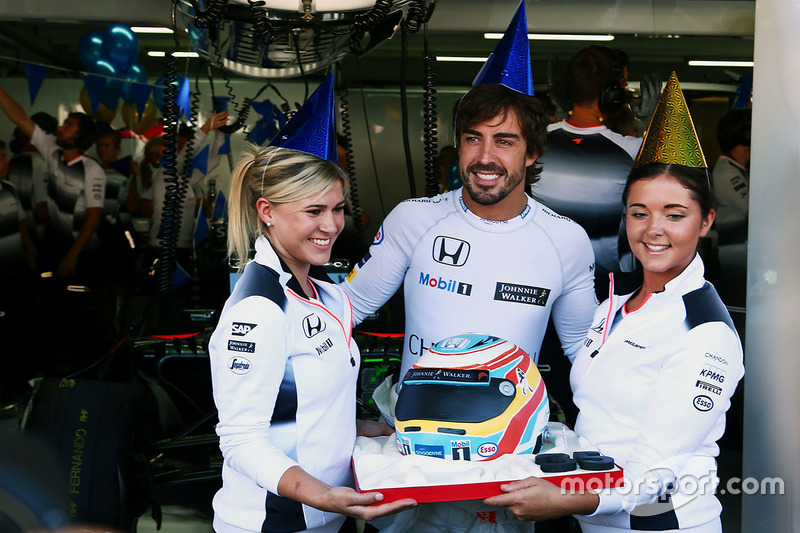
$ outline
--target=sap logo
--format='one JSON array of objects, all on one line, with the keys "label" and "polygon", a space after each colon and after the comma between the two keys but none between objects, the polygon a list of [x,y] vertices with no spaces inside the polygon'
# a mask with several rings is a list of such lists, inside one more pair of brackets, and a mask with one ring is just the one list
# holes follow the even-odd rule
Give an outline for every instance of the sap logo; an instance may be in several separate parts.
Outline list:
[{"label": "sap logo", "polygon": [[234,322],[232,324],[232,328],[231,333],[235,336],[245,336],[253,329],[258,325],[254,324]]},{"label": "sap logo", "polygon": [[324,341],[324,343],[317,347],[316,350],[318,355],[321,355],[333,346],[333,341],[329,338]]},{"label": "sap logo", "polygon": [[714,404],[710,397],[703,395],[699,395],[694,398],[693,403],[694,407],[701,412],[705,412],[709,411],[713,408]]},{"label": "sap logo", "polygon": [[477,452],[479,456],[486,458],[494,456],[498,451],[498,447],[496,443],[490,442],[480,444],[477,448]]},{"label": "sap logo", "polygon": [[445,280],[441,278],[432,277],[428,274],[420,272],[419,284],[425,285],[434,288],[466,296],[471,296],[472,285],[455,280]]},{"label": "sap logo", "polygon": [[374,238],[373,243],[374,245],[378,245],[382,243],[384,239],[384,229],[382,223],[376,234]]},{"label": "sap logo", "polygon": [[307,338],[311,338],[322,332],[326,329],[326,323],[317,315],[312,313],[303,318],[302,324],[303,332]]},{"label": "sap logo", "polygon": [[719,383],[724,383],[726,373],[721,369],[712,365],[705,364],[699,375],[701,377],[716,381]]},{"label": "sap logo", "polygon": [[464,265],[467,261],[470,251],[470,244],[466,241],[450,237],[440,235],[435,238],[432,249],[432,256],[435,261],[442,264],[459,267]]},{"label": "sap logo", "polygon": [[371,258],[371,253],[368,251],[364,257],[357,263],[357,268],[362,268]]},{"label": "sap logo", "polygon": [[243,375],[249,373],[251,369],[251,363],[248,359],[239,357],[233,357],[228,362],[228,368],[234,373],[238,375]]}]

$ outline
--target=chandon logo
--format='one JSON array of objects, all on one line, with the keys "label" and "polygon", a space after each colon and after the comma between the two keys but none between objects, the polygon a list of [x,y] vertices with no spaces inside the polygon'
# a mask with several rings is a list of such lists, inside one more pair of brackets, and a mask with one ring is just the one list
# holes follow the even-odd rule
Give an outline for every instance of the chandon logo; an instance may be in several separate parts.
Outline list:
[{"label": "chandon logo", "polygon": [[454,238],[440,235],[436,237],[433,244],[432,255],[434,261],[442,264],[454,266],[463,266],[467,261],[470,251],[470,245],[468,242]]},{"label": "chandon logo", "polygon": [[302,325],[304,333],[306,337],[311,338],[318,334],[326,329],[326,323],[317,315],[312,313],[304,318]]}]

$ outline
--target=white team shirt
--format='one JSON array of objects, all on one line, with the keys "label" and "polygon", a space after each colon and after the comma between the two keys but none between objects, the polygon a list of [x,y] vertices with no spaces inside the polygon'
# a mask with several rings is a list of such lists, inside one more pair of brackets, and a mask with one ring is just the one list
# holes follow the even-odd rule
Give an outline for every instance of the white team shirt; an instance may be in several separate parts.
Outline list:
[{"label": "white team shirt", "polygon": [[[63,162],[61,149],[56,142],[56,137],[46,133],[37,125],[30,140],[48,164],[49,178],[47,183],[48,213],[48,222],[59,234],[72,239],[76,238],[86,219],[88,208],[103,208],[105,195],[106,176],[100,165],[90,158],[82,155],[68,162]],[[96,244],[97,236],[95,232],[87,248]]]},{"label": "white team shirt", "polygon": [[[580,410],[575,427],[576,433],[586,438],[604,455],[612,457],[624,472],[627,488],[600,491],[600,505],[592,516],[577,516],[585,532],[594,531],[591,525],[609,526],[619,531],[700,526],[719,518],[721,507],[713,492],[717,483],[715,458],[720,451],[716,442],[724,433],[725,415],[738,382],[744,374],[742,347],[729,315],[713,287],[703,279],[703,261],[697,256],[681,274],[666,285],[664,291],[653,294],[636,310],[620,317],[624,304],[641,284],[640,277],[627,289],[615,276],[612,282],[613,296],[598,308],[584,344],[574,361],[570,376],[574,402]],[[666,498],[672,484],[676,492]]]},{"label": "white team shirt", "polygon": [[351,335],[352,312],[348,297],[319,270],[312,267],[311,275],[317,298],[309,299],[303,296],[298,282],[283,265],[264,236],[256,241],[256,259],[248,265],[225,305],[209,344],[214,399],[220,415],[216,428],[224,460],[222,473],[223,486],[214,498],[214,530],[219,533],[238,533],[252,531],[312,531],[316,533],[337,533],[344,520],[344,516],[318,510],[277,494],[280,477],[292,466],[298,465],[311,475],[332,486],[352,485],[350,462],[356,435],[356,389],[360,360],[358,348]]},{"label": "white team shirt", "polygon": [[551,312],[565,353],[572,358],[585,337],[596,304],[593,281],[594,258],[588,237],[580,226],[529,198],[527,205],[520,215],[508,221],[492,221],[480,218],[468,210],[462,199],[462,188],[430,198],[409,199],[399,204],[385,219],[368,253],[348,275],[344,288],[353,303],[356,324],[383,305],[403,283],[406,321],[401,377],[432,344],[447,337],[467,332],[481,332],[501,337],[522,347],[534,360],[538,360],[539,351]]}]

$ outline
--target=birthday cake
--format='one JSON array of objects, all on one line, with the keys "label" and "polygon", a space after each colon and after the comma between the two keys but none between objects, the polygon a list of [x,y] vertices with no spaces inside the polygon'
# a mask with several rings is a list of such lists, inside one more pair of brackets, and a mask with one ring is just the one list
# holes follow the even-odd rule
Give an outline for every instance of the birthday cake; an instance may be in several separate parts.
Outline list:
[{"label": "birthday cake", "polygon": [[438,342],[407,372],[393,408],[396,433],[390,437],[357,437],[353,458],[353,467],[357,487],[361,492],[381,490],[385,502],[407,497],[426,502],[478,499],[500,494],[500,484],[532,476],[540,477],[569,488],[599,488],[609,486],[623,477],[611,458],[604,457],[586,441],[562,424],[549,421],[549,404],[544,383],[532,359],[516,345],[495,336],[471,333],[448,338]]}]

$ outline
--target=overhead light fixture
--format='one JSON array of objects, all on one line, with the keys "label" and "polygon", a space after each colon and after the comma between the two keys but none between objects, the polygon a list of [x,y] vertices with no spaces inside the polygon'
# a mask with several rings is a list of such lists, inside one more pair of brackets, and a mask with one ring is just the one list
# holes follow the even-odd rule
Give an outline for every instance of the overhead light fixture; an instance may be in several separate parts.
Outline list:
[{"label": "overhead light fixture", "polygon": [[484,62],[489,58],[485,57],[476,57],[444,56],[436,56],[436,61],[447,62]]},{"label": "overhead light fixture", "polygon": [[173,30],[169,28],[163,27],[136,26],[135,26],[131,26],[131,31],[135,33],[148,34],[172,34]]},{"label": "overhead light fixture", "polygon": [[[198,53],[193,51],[189,51],[183,52],[178,51],[171,54],[173,57],[180,58],[195,58],[200,57]],[[151,57],[166,57],[166,52],[162,51],[152,50],[148,51],[147,55]]]},{"label": "overhead light fixture", "polygon": [[[615,39],[615,35],[601,34],[555,34],[533,33],[528,33],[528,40],[548,40],[571,41],[611,41]],[[501,38],[505,35],[502,33],[484,33],[484,38],[496,40]]]},{"label": "overhead light fixture", "polygon": [[711,61],[693,60],[688,61],[689,66],[719,67],[754,67],[754,61]]}]

